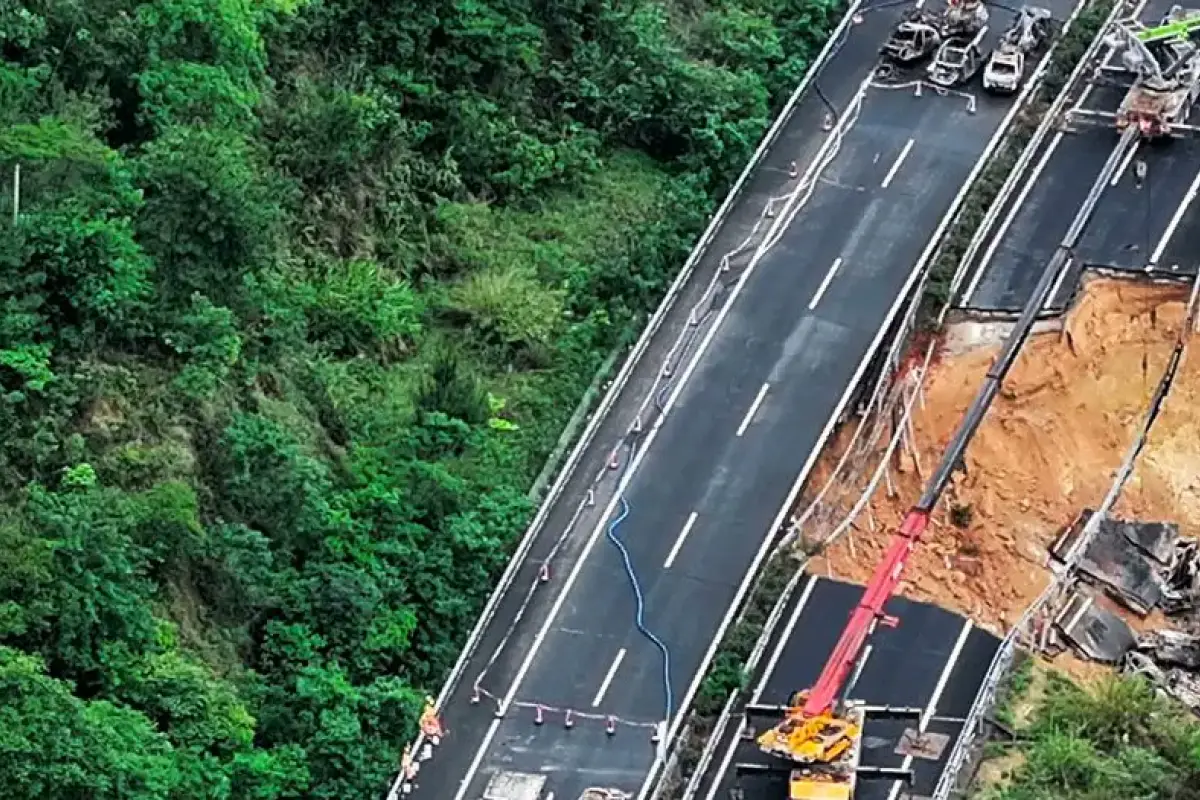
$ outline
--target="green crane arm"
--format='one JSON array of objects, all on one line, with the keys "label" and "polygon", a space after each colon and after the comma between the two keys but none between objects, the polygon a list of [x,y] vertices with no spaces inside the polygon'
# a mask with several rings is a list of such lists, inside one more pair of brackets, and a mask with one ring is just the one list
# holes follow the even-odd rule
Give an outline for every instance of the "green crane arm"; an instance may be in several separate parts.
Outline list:
[{"label": "green crane arm", "polygon": [[1173,38],[1181,38],[1186,39],[1200,31],[1200,15],[1192,18],[1142,30],[1135,32],[1136,38],[1144,44],[1161,41]]}]

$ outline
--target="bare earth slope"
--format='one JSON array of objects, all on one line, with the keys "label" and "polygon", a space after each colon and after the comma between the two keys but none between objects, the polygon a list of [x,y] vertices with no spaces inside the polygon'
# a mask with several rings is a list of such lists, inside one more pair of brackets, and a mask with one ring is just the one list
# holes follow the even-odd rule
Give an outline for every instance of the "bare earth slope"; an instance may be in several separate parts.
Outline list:
[{"label": "bare earth slope", "polygon": [[[1026,346],[966,455],[967,473],[958,475],[909,567],[900,593],[973,615],[977,623],[999,631],[1010,626],[1047,583],[1048,573],[1043,566],[1047,543],[1085,507],[1099,504],[1134,435],[1169,355],[1183,317],[1187,288],[1099,278],[1089,281],[1061,330],[1037,335]],[[1178,522],[1184,536],[1200,533],[1200,358],[1186,360],[1125,494],[1115,511],[1117,516]],[[932,468],[978,388],[999,345],[966,347],[955,345],[953,332],[925,382],[924,406],[914,406],[914,426],[922,475]],[[874,531],[867,513],[817,561],[817,571],[865,583],[886,544],[888,534],[919,494],[922,482],[910,453],[902,453],[892,477],[897,493],[890,499],[882,483],[870,502]],[[823,472],[828,475],[838,454],[829,454]]]}]

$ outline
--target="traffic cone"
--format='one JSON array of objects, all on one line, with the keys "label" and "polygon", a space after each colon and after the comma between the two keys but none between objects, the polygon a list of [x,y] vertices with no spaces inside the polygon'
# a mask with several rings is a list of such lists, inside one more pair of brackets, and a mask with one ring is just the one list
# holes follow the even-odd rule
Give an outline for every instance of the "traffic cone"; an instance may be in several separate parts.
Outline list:
[{"label": "traffic cone", "polygon": [[544,722],[544,715],[543,708],[540,704],[535,707],[535,719],[534,721],[535,725],[542,725]]},{"label": "traffic cone", "polygon": [[613,716],[608,716],[606,719],[605,733],[609,736],[615,735],[616,729],[616,718]]},{"label": "traffic cone", "polygon": [[822,126],[822,128],[826,133],[832,130],[835,124],[834,115],[828,112],[824,116]]},{"label": "traffic cone", "polygon": [[794,179],[798,176],[798,169],[797,165],[795,161],[791,161],[789,165],[789,176]]},{"label": "traffic cone", "polygon": [[589,489],[587,495],[587,506],[592,508],[595,504],[595,493],[594,489]]},{"label": "traffic cone", "polygon": [[564,722],[564,726],[566,729],[570,729],[574,727],[573,711],[569,708],[565,713]]},{"label": "traffic cone", "polygon": [[642,424],[641,417],[639,414],[635,419],[633,423],[632,432],[635,433],[642,433]]},{"label": "traffic cone", "polygon": [[550,577],[550,572],[548,562],[543,562],[539,571],[539,582],[545,583],[549,581]]},{"label": "traffic cone", "polygon": [[481,692],[478,683],[475,683],[472,688],[472,694],[469,702],[473,705],[477,705],[481,700]]},{"label": "traffic cone", "polygon": [[608,468],[614,470],[619,466],[619,461],[618,450],[614,449],[611,454],[608,463]]}]

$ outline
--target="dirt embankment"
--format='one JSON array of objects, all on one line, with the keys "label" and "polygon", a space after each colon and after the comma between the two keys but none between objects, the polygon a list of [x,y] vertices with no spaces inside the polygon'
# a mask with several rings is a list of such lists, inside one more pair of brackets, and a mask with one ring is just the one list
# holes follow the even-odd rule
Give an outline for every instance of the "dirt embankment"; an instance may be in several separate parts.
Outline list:
[{"label": "dirt embankment", "polygon": [[[978,623],[999,631],[1011,626],[1047,583],[1046,546],[1085,507],[1099,504],[1137,431],[1185,316],[1186,288],[1094,278],[1059,331],[1036,335],[1026,346],[966,454],[966,474],[959,473],[935,513],[927,536],[911,561],[900,593],[970,614]],[[919,494],[921,486],[974,397],[999,345],[960,347],[960,352],[944,352],[924,382],[924,406],[914,406],[914,424],[920,475],[911,453],[901,451],[891,475],[896,492],[891,498],[882,483],[850,531],[830,547],[815,567],[822,573],[860,582],[867,580],[886,544],[888,534]],[[1118,517],[1179,522],[1183,535],[1200,534],[1200,360],[1194,355],[1182,368],[1135,473],[1115,511]],[[838,453],[831,453],[815,476],[818,486],[833,467]]]}]

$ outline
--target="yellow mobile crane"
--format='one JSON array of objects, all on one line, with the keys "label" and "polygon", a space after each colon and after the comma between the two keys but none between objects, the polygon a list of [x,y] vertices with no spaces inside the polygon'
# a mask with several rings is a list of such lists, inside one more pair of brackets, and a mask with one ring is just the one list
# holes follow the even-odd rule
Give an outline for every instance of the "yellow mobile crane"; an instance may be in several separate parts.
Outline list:
[{"label": "yellow mobile crane", "polygon": [[[905,716],[920,709],[878,709],[849,698],[863,664],[861,658],[866,643],[879,623],[893,628],[899,621],[884,610],[896,590],[909,558],[926,529],[932,512],[954,473],[962,463],[967,448],[1027,338],[1040,311],[1055,286],[1113,174],[1136,146],[1142,132],[1132,125],[1124,131],[1043,272],[972,403],[966,411],[920,497],[895,532],[840,637],[812,688],[795,694],[787,708],[773,710],[783,718],[756,738],[758,746],[775,762],[767,770],[789,769],[789,800],[852,800],[858,775],[862,736],[867,715],[881,712]],[[909,778],[908,771],[874,767],[871,772],[896,778]],[[768,707],[747,706],[746,712],[772,712]]]}]

